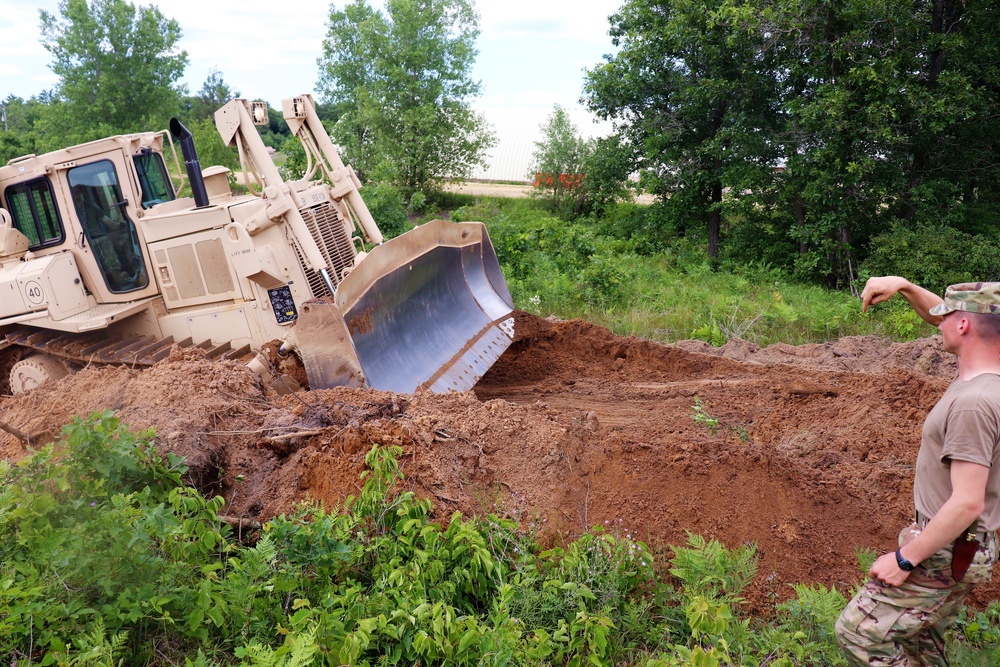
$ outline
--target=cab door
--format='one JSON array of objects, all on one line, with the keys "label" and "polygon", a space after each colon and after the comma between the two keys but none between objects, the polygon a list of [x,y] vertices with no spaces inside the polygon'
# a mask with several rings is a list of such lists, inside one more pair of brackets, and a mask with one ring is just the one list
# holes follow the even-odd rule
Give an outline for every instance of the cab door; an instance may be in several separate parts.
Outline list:
[{"label": "cab door", "polygon": [[91,256],[110,298],[99,298],[98,301],[123,301],[144,296],[151,286],[148,259],[135,224],[128,212],[130,201],[123,193],[115,163],[109,158],[69,168],[67,178],[74,210],[82,229],[79,245]]}]

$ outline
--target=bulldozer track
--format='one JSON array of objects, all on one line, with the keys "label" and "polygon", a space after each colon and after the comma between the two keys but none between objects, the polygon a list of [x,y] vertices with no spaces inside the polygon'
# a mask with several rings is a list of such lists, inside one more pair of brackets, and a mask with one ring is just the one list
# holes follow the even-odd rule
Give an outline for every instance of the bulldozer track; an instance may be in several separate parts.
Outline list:
[{"label": "bulldozer track", "polygon": [[15,346],[29,349],[81,364],[125,365],[135,367],[148,367],[166,358],[174,347],[203,349],[206,357],[212,359],[229,359],[238,360],[249,356],[252,352],[249,344],[234,349],[229,341],[214,346],[209,340],[195,345],[190,337],[176,342],[173,337],[158,339],[151,336],[136,335],[110,338],[105,330],[85,334],[67,333],[21,327],[8,332],[0,342],[0,349]]}]

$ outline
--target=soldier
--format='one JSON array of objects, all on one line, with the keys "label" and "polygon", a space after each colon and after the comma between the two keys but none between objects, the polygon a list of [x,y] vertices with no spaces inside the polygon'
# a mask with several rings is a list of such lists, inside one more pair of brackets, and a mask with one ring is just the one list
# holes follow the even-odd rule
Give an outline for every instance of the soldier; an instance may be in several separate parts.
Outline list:
[{"label": "soldier", "polygon": [[112,291],[123,291],[133,277],[128,267],[123,264],[122,257],[128,258],[134,251],[131,245],[131,239],[128,228],[124,221],[115,219],[102,208],[93,203],[86,195],[85,186],[79,185],[73,187],[78,214],[85,227],[102,270]]},{"label": "soldier", "polygon": [[899,293],[924,320],[940,328],[944,348],[958,357],[958,376],[925,419],[914,479],[915,522],[899,533],[899,548],[878,558],[869,571],[870,579],[845,608],[836,624],[837,637],[851,666],[925,665],[946,666],[944,632],[955,620],[968,592],[977,584],[989,581],[997,558],[997,529],[1000,524],[1000,299],[1000,283],[971,283],[948,286],[944,299],[898,276],[870,278],[862,294],[864,310]]}]

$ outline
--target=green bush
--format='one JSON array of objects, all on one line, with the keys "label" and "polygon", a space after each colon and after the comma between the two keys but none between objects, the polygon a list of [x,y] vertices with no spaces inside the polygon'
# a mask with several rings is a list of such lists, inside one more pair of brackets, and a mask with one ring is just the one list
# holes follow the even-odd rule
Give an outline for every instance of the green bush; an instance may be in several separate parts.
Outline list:
[{"label": "green bush", "polygon": [[558,219],[529,200],[480,198],[452,212],[452,220],[482,220],[487,226],[516,306],[542,316],[554,315],[563,319],[581,317],[619,333],[670,342],[695,337],[720,346],[736,336],[760,344],[821,342],[847,335],[883,334],[903,341],[934,332],[898,299],[863,314],[858,296],[863,282],[853,285],[853,292],[831,290],[793,280],[784,268],[765,262],[740,264],[729,258],[716,267],[704,261],[700,238],[672,235],[656,226],[663,212],[622,203],[599,224],[584,220],[569,222]]},{"label": "green bush", "polygon": [[871,254],[862,266],[862,272],[868,275],[901,275],[938,294],[942,294],[947,286],[954,283],[996,280],[1000,275],[1000,239],[997,235],[968,234],[947,226],[926,224],[914,226],[898,223],[888,232],[873,239]]},{"label": "green bush", "polygon": [[222,498],[207,500],[180,482],[184,468],[175,456],[161,457],[152,445],[152,433],[133,434],[109,412],[85,420],[77,419],[64,429],[61,449],[50,445],[13,467],[0,468],[0,619],[0,652],[28,655],[33,648],[47,653],[47,665],[71,649],[77,639],[97,630],[110,632],[115,644],[127,633],[131,648],[150,635],[184,642],[208,639],[209,626],[222,626],[221,600],[205,591],[206,576],[218,568],[219,555],[229,549],[227,527],[217,521]]},{"label": "green bush", "polygon": [[819,585],[813,586],[798,584],[794,586],[796,597],[777,606],[777,624],[772,633],[764,635],[772,646],[778,644],[785,644],[795,656],[798,664],[821,667],[847,664],[837,646],[833,630],[837,620],[848,601],[838,590]]},{"label": "green bush", "polygon": [[406,200],[398,189],[387,183],[376,183],[370,182],[365,185],[362,191],[362,195],[369,210],[383,235],[387,239],[393,238],[409,230]]},{"label": "green bush", "polygon": [[729,604],[741,602],[740,594],[756,574],[758,557],[756,545],[746,545],[734,551],[729,550],[716,540],[707,540],[701,536],[688,533],[688,546],[674,548],[675,555],[672,562],[670,573],[684,584],[685,590],[689,595],[721,600]]},{"label": "green bush", "polygon": [[278,167],[279,173],[284,180],[289,181],[302,179],[306,172],[307,166],[306,153],[299,139],[293,136],[289,136],[280,147],[280,151],[284,158],[283,162]]},{"label": "green bush", "polygon": [[[652,667],[691,664],[813,666],[842,664],[831,630],[845,599],[835,590],[796,586],[796,598],[778,606],[774,623],[739,617],[739,595],[756,570],[757,554],[753,545],[730,550],[718,542],[690,534],[687,546],[675,547],[668,577],[660,558],[619,523],[591,529],[572,542],[544,550],[513,520],[492,515],[469,519],[457,513],[441,524],[431,520],[432,504],[403,489],[398,448],[371,448],[360,493],[330,511],[312,503],[267,522],[252,548],[232,541],[218,514],[222,499],[207,500],[182,482],[183,466],[175,457],[157,455],[151,433],[131,434],[108,412],[70,423],[59,447],[49,446],[13,466],[0,462],[0,652],[11,662],[47,665],[191,664],[292,665],[411,665],[550,664],[600,667],[643,663]],[[997,653],[996,608],[961,618],[955,644],[966,665]]]},{"label": "green bush", "polygon": [[223,166],[235,172],[240,168],[238,150],[234,147],[225,146],[212,118],[206,118],[199,120],[193,120],[189,122],[188,127],[192,134],[196,148],[199,162],[203,168],[211,166]]},{"label": "green bush", "polygon": [[649,206],[642,206],[627,203],[604,207],[604,215],[597,223],[597,228],[601,234],[629,242],[632,249],[640,255],[650,256],[665,252],[679,241],[669,217],[668,209],[660,203],[655,203]]},{"label": "green bush", "polygon": [[731,219],[729,232],[720,252],[725,268],[737,271],[747,265],[760,265],[779,268],[786,275],[793,271],[799,256],[799,243],[789,232],[792,222],[787,215],[779,211],[753,209],[749,211],[742,211]]},{"label": "green bush", "polygon": [[566,222],[549,214],[541,213],[528,202],[517,205],[504,204],[500,211],[485,204],[461,208],[452,214],[453,220],[485,219],[492,243],[516,302],[529,309],[533,299],[549,312],[555,309],[570,309],[581,306],[599,309],[625,305],[634,295],[631,288],[634,278],[635,267],[629,243],[600,234],[592,225]]}]

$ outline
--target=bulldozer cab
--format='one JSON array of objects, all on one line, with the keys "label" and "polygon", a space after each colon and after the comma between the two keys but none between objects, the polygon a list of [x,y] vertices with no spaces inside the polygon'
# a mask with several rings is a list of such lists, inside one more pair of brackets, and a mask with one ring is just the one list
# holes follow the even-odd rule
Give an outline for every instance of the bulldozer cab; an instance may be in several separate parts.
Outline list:
[{"label": "bulldozer cab", "polygon": [[133,160],[141,192],[140,205],[144,210],[158,204],[176,199],[169,175],[161,155],[149,148],[145,148],[133,156]]},{"label": "bulldozer cab", "polygon": [[76,214],[82,226],[84,238],[91,248],[101,274],[110,292],[119,294],[145,289],[149,284],[149,273],[141,248],[134,223],[128,216],[126,207],[129,202],[123,196],[113,164],[110,160],[101,160],[88,164],[71,168],[67,174]]},{"label": "bulldozer cab", "polygon": [[8,187],[5,193],[6,205],[12,217],[12,226],[26,237],[29,249],[34,250],[60,245],[65,239],[65,232],[61,221],[57,204],[48,180],[42,177]]}]

